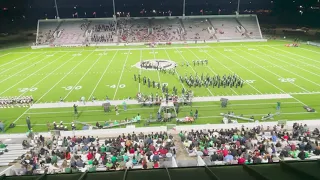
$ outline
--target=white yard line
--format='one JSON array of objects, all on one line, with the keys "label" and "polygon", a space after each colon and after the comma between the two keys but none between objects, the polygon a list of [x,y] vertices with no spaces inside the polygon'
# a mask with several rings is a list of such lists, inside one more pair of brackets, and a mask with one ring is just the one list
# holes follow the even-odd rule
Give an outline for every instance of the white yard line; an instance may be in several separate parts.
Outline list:
[{"label": "white yard line", "polygon": [[[273,65],[274,66],[275,66],[282,69],[283,70],[293,74],[300,77],[300,76],[290,71],[289,71],[285,68],[280,67],[277,65],[269,61],[265,60],[264,59],[250,53],[240,49],[237,49],[244,52],[250,55],[263,61]],[[238,57],[239,57],[248,61],[263,69],[276,76],[280,78],[284,78],[283,77],[277,74],[272,71],[268,70],[268,69],[263,67],[256,63],[238,54],[237,53]],[[307,92],[311,92],[310,91],[292,82],[288,82],[291,84]],[[234,52],[231,53],[235,54]]]},{"label": "white yard line", "polygon": [[85,73],[78,81],[67,94],[63,99],[66,100],[67,98],[78,85],[82,80],[85,76],[86,78],[86,76],[89,72],[94,66],[103,56],[104,55],[99,55],[99,56],[93,64],[92,63],[90,67]]},{"label": "white yard line", "polygon": [[320,52],[315,51],[304,48],[300,47],[298,48],[301,49],[309,51],[315,53],[320,54]]},{"label": "white yard line", "polygon": [[[142,50],[140,50],[140,65],[141,65],[142,61]],[[140,66],[139,70],[139,74],[141,78],[142,70],[141,66]],[[139,82],[138,92],[142,91],[141,90],[141,83]]]},{"label": "white yard line", "polygon": [[[63,55],[58,58],[56,58],[53,62],[52,60],[49,64],[48,62],[45,66],[43,66],[39,69],[28,76],[22,79],[18,82],[13,85],[0,93],[0,96],[11,89],[16,86],[20,83],[24,81],[30,77],[34,74],[35,74],[45,68],[58,60],[66,55],[67,53]],[[48,57],[44,58],[43,60],[47,58],[50,58]]]},{"label": "white yard line", "polygon": [[[7,53],[0,56],[1,57],[2,57],[10,54],[11,53]],[[31,53],[30,52],[30,54],[31,54]],[[0,65],[0,67],[1,67],[1,66]]]},{"label": "white yard line", "polygon": [[[197,73],[192,66],[191,64],[190,66],[191,63],[190,64],[188,60],[186,60],[186,59],[182,54],[181,52],[176,49],[176,53],[177,51],[179,55],[180,53],[180,55],[184,60],[185,61],[189,64],[189,68],[190,67],[191,67],[191,68],[195,74],[196,73]],[[209,88],[206,88],[211,95],[211,96],[215,96],[214,95]]]},{"label": "white yard line", "polygon": [[216,52],[220,54],[226,58],[237,64],[245,69],[249,72],[250,72],[264,81],[271,85],[279,90],[284,93],[286,93],[286,92],[277,86],[276,86],[270,82],[254,72],[244,66],[236,61],[230,58],[222,53],[218,52],[220,51],[213,50]]},{"label": "white yard line", "polygon": [[[304,64],[308,66],[313,67],[320,70],[320,68],[315,66],[314,64],[305,63],[304,61],[301,61],[295,58],[294,58],[287,56],[277,53],[274,51],[269,50],[265,48],[262,49],[268,51],[271,53],[281,56],[286,58],[291,59],[300,63]],[[319,77],[320,75],[304,69],[299,67],[299,66],[292,65],[292,63],[289,63],[278,58],[275,59],[277,59],[290,65],[298,68],[310,73]],[[265,54],[267,56],[275,58],[273,57],[275,56],[271,55],[268,55],[264,53],[261,54]]]},{"label": "white yard line", "polygon": [[[188,50],[199,60],[201,60],[194,52],[189,49]],[[205,66],[215,75],[217,74],[209,67],[211,66]],[[229,87],[230,90],[237,95],[239,94],[234,90],[234,89]]]},{"label": "white yard line", "polygon": [[[23,58],[32,54],[33,53],[28,53],[27,55],[14,59],[16,60],[11,60],[8,62],[4,64],[0,65],[0,67],[2,67],[8,64],[10,64],[18,60]],[[5,54],[1,56],[0,57],[2,57],[6,55],[9,55],[11,53],[6,53],[8,54]]]},{"label": "white yard line", "polygon": [[[0,74],[2,74],[6,72],[11,70],[12,69],[18,69],[16,67],[26,63],[46,53],[42,53],[42,54],[36,56],[32,58],[22,62],[9,68],[5,69],[5,70],[0,72]],[[24,55],[23,57],[16,59],[17,60],[22,58],[25,57]],[[25,55],[27,56],[30,55],[29,53],[28,55]],[[32,66],[34,64],[31,65],[29,66]],[[37,63],[33,63],[35,64]],[[20,70],[19,72],[21,72]]]},{"label": "white yard line", "polygon": [[[38,82],[31,87],[32,88],[33,88],[44,80],[51,75],[56,71],[66,64],[66,63],[71,62],[69,61],[73,59],[73,57],[71,58],[70,59],[66,61],[54,70],[48,74],[43,78],[41,80],[37,81]],[[24,94],[28,92],[27,91],[23,93],[18,96],[19,97],[20,97]],[[58,58],[59,59],[64,56],[64,55]],[[69,53],[64,54],[66,55]]]},{"label": "white yard line", "polygon": [[[227,69],[232,73],[235,74],[237,74],[233,71],[228,67],[222,63],[218,60],[216,60],[213,56],[206,52],[205,52],[208,56],[214,60]],[[256,91],[261,94],[264,94],[261,92],[253,86],[251,84],[247,83],[247,85],[248,85]]]},{"label": "white yard line", "polygon": [[[81,61],[75,66],[63,77],[54,85],[45,93],[34,103],[37,103],[46,95],[55,87],[64,79],[76,68],[85,60],[95,51],[93,51],[89,54]],[[21,114],[13,123],[17,122],[18,120],[30,110],[30,106],[26,111]],[[75,58],[77,56],[73,56],[71,59]]]},{"label": "white yard line", "polygon": [[[320,84],[319,84],[304,77],[300,75],[288,70],[285,68],[279,66],[271,62],[267,61],[265,62],[268,62],[273,65],[279,67],[285,71],[286,71],[307,81],[318,86],[320,86]],[[280,59],[272,56],[268,56],[275,59],[276,59],[280,61],[283,61]],[[258,51],[258,52],[266,55],[267,54]],[[262,59],[257,56],[254,56],[260,59]],[[299,67],[298,67],[300,69],[304,69]],[[308,71],[308,72],[313,73],[309,71]],[[289,63],[288,63],[286,64],[291,64]],[[248,54],[250,54],[249,52]],[[306,71],[308,70],[304,70]]]},{"label": "white yard line", "polygon": [[[184,85],[180,80],[180,76],[176,69],[175,70],[176,74],[180,83],[184,89],[186,89]],[[167,51],[168,50],[165,50],[166,56],[167,54],[168,59],[172,61],[172,60]]]},{"label": "white yard line", "polygon": [[93,90],[88,99],[89,100],[90,100],[94,93],[96,89],[100,83],[105,74],[109,68],[110,64],[112,63],[118,52],[117,50],[116,52],[113,56],[111,60],[108,64],[101,76],[99,80]]},{"label": "white yard line", "polygon": [[114,94],[113,101],[115,99],[119,86],[124,72],[126,65],[128,59],[130,54],[130,49],[127,54],[127,56],[125,62],[123,66],[119,80],[117,85],[116,90]]},{"label": "white yard line", "polygon": [[271,46],[266,46],[280,51],[290,54],[291,54],[295,56],[296,56],[306,59],[310,60],[317,63],[320,63],[320,61],[319,60],[315,60],[311,58],[309,58],[304,56],[289,52],[290,51],[286,51],[279,48],[275,48]]},{"label": "white yard line", "polygon": [[[157,70],[158,78],[159,82],[161,85],[162,86],[160,75],[159,70]],[[153,51],[154,61],[156,61],[156,58],[154,50]]]}]

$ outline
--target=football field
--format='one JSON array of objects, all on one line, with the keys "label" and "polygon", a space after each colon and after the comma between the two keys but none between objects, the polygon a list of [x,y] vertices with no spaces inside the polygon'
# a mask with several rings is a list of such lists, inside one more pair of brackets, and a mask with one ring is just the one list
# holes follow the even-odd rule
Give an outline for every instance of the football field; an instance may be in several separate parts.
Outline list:
[{"label": "football field", "polygon": [[[61,97],[66,102],[77,102],[82,96],[89,102],[94,96],[96,100],[104,101],[107,95],[110,100],[121,100],[129,98],[135,98],[138,92],[145,94],[162,94],[160,90],[138,82],[134,80],[134,75],[144,77],[161,84],[167,84],[170,92],[176,87],[180,95],[182,88],[192,90],[195,97],[230,96],[270,95],[275,94],[288,94],[292,98],[282,99],[268,99],[264,100],[258,99],[231,101],[227,108],[221,108],[219,102],[195,102],[192,107],[186,106],[182,107],[178,117],[183,117],[189,114],[190,110],[199,109],[199,118],[195,123],[199,124],[208,123],[220,123],[222,118],[219,114],[230,111],[247,116],[261,117],[270,112],[275,114],[276,102],[281,101],[281,114],[275,117],[274,120],[290,120],[319,119],[320,115],[317,111],[320,107],[320,48],[304,45],[297,47],[285,47],[286,42],[275,41],[261,43],[231,43],[165,46],[160,46],[153,48],[143,46],[111,47],[61,48],[39,49],[33,50],[26,48],[4,50],[0,52],[0,98],[7,97],[15,97],[32,96],[35,104],[58,103]],[[114,112],[104,113],[102,107],[79,107],[80,115],[75,118],[72,107],[35,109],[25,106],[9,106],[0,108],[0,118],[7,126],[13,122],[18,126],[12,129],[7,129],[8,132],[23,132],[27,131],[25,117],[30,116],[34,131],[43,131],[47,130],[46,123],[59,122],[70,123],[75,120],[90,123],[119,120],[132,117],[140,113],[143,120],[148,119],[151,113],[155,118],[158,107],[142,107],[138,105],[129,105],[126,112],[122,111],[116,116]],[[245,82],[243,87],[190,87],[179,80],[179,76],[190,76],[195,74],[199,76],[230,75],[236,74]],[[145,61],[160,61],[166,64],[176,64],[176,72],[172,74],[143,68],[138,64]],[[208,60],[208,65],[193,65],[194,60]],[[317,112],[307,112],[302,106],[310,106]],[[158,122],[150,125],[160,125]]]}]

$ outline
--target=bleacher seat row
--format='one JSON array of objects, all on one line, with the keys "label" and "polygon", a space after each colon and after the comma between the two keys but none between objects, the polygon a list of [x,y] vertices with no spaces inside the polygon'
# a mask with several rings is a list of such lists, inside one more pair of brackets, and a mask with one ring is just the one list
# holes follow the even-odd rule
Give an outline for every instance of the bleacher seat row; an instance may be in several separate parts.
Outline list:
[{"label": "bleacher seat row", "polygon": [[99,19],[76,19],[54,20],[39,20],[37,39],[37,45],[52,45],[85,44],[116,43],[154,42],[198,41],[223,40],[237,39],[235,40],[248,39],[262,39],[256,15],[242,15],[237,17],[232,15],[230,16],[208,16],[182,17],[167,17],[145,18],[119,18],[115,21],[113,18]]}]

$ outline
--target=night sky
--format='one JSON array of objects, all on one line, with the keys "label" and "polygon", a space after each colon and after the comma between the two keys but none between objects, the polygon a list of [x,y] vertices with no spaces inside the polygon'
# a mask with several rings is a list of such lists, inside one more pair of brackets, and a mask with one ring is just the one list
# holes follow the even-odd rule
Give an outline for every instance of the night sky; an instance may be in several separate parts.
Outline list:
[{"label": "night sky", "polygon": [[[294,20],[305,23],[313,20],[318,21],[318,17],[320,17],[320,5],[319,0],[241,0],[240,7],[240,14],[249,13],[260,14],[272,16],[287,21],[294,23]],[[56,14],[54,0],[0,0],[0,19],[2,23],[5,22],[6,24],[24,21],[24,25],[27,22],[32,23],[36,22],[38,19],[55,18]],[[116,10],[120,16],[127,16],[129,12],[131,17],[138,16],[168,16],[168,11],[172,11],[172,16],[178,16],[182,15],[182,8],[183,0],[115,0]],[[60,18],[72,18],[73,14],[77,13],[79,18],[90,18],[94,16],[92,12],[96,12],[96,17],[112,17],[113,13],[112,4],[112,0],[57,0]],[[238,0],[186,0],[186,15],[202,15],[201,10],[206,14],[234,14],[237,8]],[[141,13],[143,9],[145,13]]]}]

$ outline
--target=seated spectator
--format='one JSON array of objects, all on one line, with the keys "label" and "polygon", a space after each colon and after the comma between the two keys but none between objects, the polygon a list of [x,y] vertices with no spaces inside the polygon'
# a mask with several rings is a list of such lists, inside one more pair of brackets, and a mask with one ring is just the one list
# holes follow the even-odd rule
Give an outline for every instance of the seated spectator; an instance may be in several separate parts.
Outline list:
[{"label": "seated spectator", "polygon": [[303,149],[301,152],[300,150],[300,154],[299,152],[298,156],[301,160],[305,160],[306,156],[306,154]]}]

